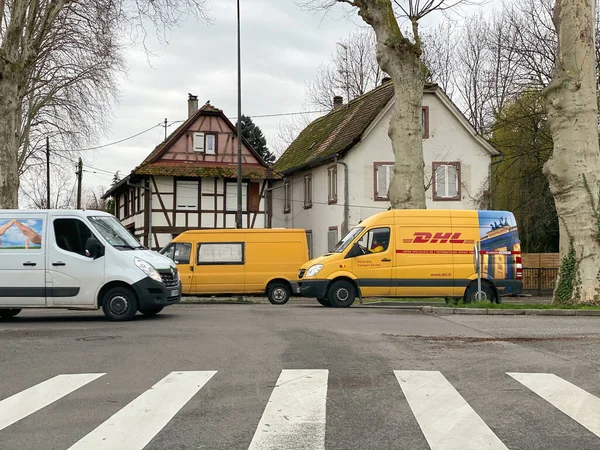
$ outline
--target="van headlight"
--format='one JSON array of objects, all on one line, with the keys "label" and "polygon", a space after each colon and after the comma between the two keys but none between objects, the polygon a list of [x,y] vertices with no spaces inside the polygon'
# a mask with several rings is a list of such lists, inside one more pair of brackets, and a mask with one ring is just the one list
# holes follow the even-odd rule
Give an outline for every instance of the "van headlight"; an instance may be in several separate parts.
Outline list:
[{"label": "van headlight", "polygon": [[135,261],[136,266],[140,268],[147,276],[154,280],[162,283],[162,279],[160,275],[156,269],[152,265],[146,261],[136,257],[134,261]]},{"label": "van headlight", "polygon": [[323,265],[321,264],[316,264],[318,265],[314,265],[309,268],[306,274],[306,277],[312,277],[316,275],[320,272],[323,267]]}]

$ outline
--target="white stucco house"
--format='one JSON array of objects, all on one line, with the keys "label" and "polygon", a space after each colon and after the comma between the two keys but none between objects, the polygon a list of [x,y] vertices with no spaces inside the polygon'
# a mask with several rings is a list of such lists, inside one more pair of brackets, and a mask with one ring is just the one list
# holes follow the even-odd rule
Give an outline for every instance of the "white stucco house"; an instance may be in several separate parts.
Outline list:
[{"label": "white stucco house", "polygon": [[[271,192],[270,218],[272,227],[304,228],[307,233],[311,256],[326,253],[341,237],[345,232],[367,217],[391,207],[387,195],[394,158],[391,142],[388,133],[389,119],[394,103],[394,89],[391,81],[386,78],[382,85],[342,106],[340,97],[334,99],[335,108],[326,115],[317,119],[304,129],[275,164],[275,169],[284,177],[274,182]],[[488,207],[492,158],[501,154],[479,135],[445,93],[436,85],[426,85],[423,99],[423,144],[427,208],[452,209],[482,209]]]}]

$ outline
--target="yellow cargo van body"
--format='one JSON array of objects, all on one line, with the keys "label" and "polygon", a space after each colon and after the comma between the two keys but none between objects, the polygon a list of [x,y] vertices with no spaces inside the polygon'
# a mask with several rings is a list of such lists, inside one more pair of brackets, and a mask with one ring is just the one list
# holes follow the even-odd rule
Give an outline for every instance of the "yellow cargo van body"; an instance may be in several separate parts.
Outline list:
[{"label": "yellow cargo van body", "polygon": [[189,230],[179,235],[160,252],[174,261],[178,267],[184,295],[207,295],[266,294],[272,304],[285,304],[292,294],[297,292],[297,279],[298,268],[308,261],[308,250],[306,232],[302,229],[220,229],[206,230]]},{"label": "yellow cargo van body", "polygon": [[504,211],[449,210],[391,210],[376,214],[363,221],[346,235],[330,252],[303,265],[298,274],[301,296],[316,297],[324,306],[350,306],[356,297],[430,297],[461,298],[472,302],[477,292],[477,272],[474,255],[475,244],[479,243],[481,247],[482,290],[488,300],[499,302],[502,296],[522,293],[521,249],[516,223],[512,213]]}]

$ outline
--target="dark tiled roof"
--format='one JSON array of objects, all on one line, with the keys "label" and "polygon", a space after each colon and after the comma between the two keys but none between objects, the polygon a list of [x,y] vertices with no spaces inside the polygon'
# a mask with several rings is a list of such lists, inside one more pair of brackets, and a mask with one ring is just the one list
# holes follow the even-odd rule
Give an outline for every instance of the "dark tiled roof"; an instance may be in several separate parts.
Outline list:
[{"label": "dark tiled roof", "polygon": [[[337,108],[326,115],[315,120],[303,130],[274,165],[275,169],[281,173],[289,173],[301,168],[322,163],[333,159],[336,154],[344,154],[360,141],[364,132],[392,98],[395,92],[392,81],[388,81],[374,89],[354,99],[347,104]],[[425,92],[435,92],[438,86],[434,84],[425,84]]]},{"label": "dark tiled roof", "polygon": [[347,104],[337,108],[326,115],[315,120],[301,132],[275,164],[275,168],[280,172],[284,173],[300,167],[331,158],[336,154],[345,152],[354,146],[360,139],[364,132],[391,99],[394,93],[392,81],[386,83],[361,96],[354,99]]}]

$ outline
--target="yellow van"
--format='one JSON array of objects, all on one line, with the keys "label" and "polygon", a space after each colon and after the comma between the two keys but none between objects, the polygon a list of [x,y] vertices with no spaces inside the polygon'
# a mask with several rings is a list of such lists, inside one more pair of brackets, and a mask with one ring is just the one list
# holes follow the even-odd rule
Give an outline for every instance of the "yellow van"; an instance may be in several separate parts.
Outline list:
[{"label": "yellow van", "polygon": [[172,259],[177,265],[184,295],[224,295],[266,294],[271,304],[285,304],[293,293],[297,293],[298,289],[296,281],[298,270],[309,258],[306,234],[304,229],[202,229],[183,232],[170,242],[160,253]]},{"label": "yellow van", "polygon": [[500,302],[500,297],[522,293],[522,271],[520,242],[516,222],[512,213],[505,211],[449,210],[390,210],[373,215],[356,226],[328,253],[303,265],[298,274],[301,295],[316,298],[323,306],[346,307],[351,306],[356,297],[427,297],[462,298],[467,302],[473,301],[478,291],[475,258],[475,244],[479,244],[480,264],[482,276],[482,291],[485,299]]}]

